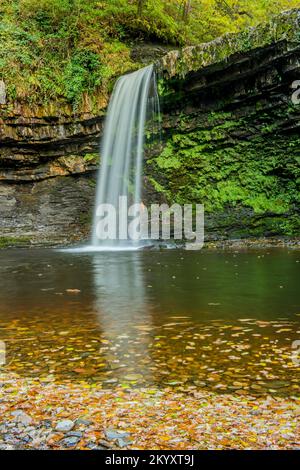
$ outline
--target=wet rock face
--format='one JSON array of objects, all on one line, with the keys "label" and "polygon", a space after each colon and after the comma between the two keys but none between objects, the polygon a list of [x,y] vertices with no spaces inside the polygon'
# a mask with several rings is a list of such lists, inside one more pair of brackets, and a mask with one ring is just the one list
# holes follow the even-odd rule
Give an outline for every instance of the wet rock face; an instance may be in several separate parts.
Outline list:
[{"label": "wet rock face", "polygon": [[[30,168],[44,164],[46,162],[55,162],[59,157],[74,156],[83,157],[92,154],[97,154],[99,146],[99,137],[102,131],[103,123],[103,117],[79,116],[72,115],[66,116],[53,116],[43,115],[41,118],[33,115],[20,115],[17,107],[12,110],[8,110],[8,106],[1,109],[0,120],[0,138],[1,142],[0,157],[0,170],[26,168]],[[25,107],[23,109],[24,114],[28,111]],[[84,160],[90,161],[88,157]]]},{"label": "wet rock face", "polygon": [[37,244],[65,243],[88,237],[95,188],[96,173],[99,166],[99,141],[103,123],[103,117],[81,116],[35,116],[27,109],[22,117],[16,109],[6,113],[2,111],[0,125],[0,236],[5,245],[30,243]]},{"label": "wet rock face", "polygon": [[172,46],[166,46],[165,44],[161,44],[157,43],[157,44],[141,42],[137,42],[132,46],[131,53],[131,59],[135,62],[139,62],[142,64],[148,65],[150,63],[155,62],[160,59],[173,49]]},{"label": "wet rock face", "polygon": [[[300,107],[291,102],[293,82],[300,79],[300,43],[299,10],[281,16],[278,22],[234,36],[230,35],[207,44],[169,53],[161,59],[162,50],[160,46],[137,45],[132,52],[135,58],[144,56],[158,61],[159,79],[163,116],[163,146],[146,148],[143,201],[147,205],[158,202],[200,203],[205,205],[207,239],[284,235],[292,236],[298,233],[297,191],[296,182],[300,144],[299,135]],[[103,126],[103,117],[107,99],[103,98],[96,111],[92,112],[90,107],[76,114],[56,104],[45,109],[30,108],[20,104],[2,103],[0,109],[0,246],[18,243],[66,243],[86,238],[90,232],[96,182],[96,172],[99,166],[98,148]]]},{"label": "wet rock face", "polygon": [[80,175],[78,176],[59,176],[42,180],[34,183],[20,183],[16,184],[4,183],[0,184],[0,230],[1,236],[14,244],[55,244],[75,242],[88,237],[89,233],[88,229],[92,218],[92,202],[94,197],[95,185],[90,183],[93,181],[90,175]]},{"label": "wet rock face", "polygon": [[[171,203],[204,203],[206,216],[205,231],[207,239],[217,239],[271,236],[299,236],[299,189],[298,185],[300,142],[299,138],[300,106],[292,101],[293,86],[300,77],[300,41],[299,10],[291,14],[283,14],[278,25],[264,30],[265,36],[259,37],[255,30],[240,35],[236,38],[229,36],[204,45],[169,54],[160,62],[162,99],[164,151],[155,156],[149,154],[145,166],[148,183],[147,192],[151,194],[151,186]],[[230,41],[234,46],[232,56],[229,47]],[[295,27],[291,30],[288,18]],[[274,42],[275,35],[279,40]]]}]

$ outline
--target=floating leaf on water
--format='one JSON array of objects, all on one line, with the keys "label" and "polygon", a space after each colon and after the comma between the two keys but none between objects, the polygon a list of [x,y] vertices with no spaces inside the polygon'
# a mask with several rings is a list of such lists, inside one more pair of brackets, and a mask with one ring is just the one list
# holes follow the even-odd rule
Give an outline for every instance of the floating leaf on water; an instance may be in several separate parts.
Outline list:
[{"label": "floating leaf on water", "polygon": [[143,376],[139,374],[129,374],[125,376],[124,375],[124,379],[130,381],[137,381],[143,378]]}]

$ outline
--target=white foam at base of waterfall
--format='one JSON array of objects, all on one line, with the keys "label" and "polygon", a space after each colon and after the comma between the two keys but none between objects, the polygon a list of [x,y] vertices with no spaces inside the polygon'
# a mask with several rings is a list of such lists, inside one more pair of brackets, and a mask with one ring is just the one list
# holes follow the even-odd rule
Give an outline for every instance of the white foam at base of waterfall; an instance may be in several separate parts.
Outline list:
[{"label": "white foam at base of waterfall", "polygon": [[[117,81],[109,104],[107,116],[105,123],[101,149],[101,166],[98,176],[96,197],[93,222],[91,246],[84,249],[88,251],[109,251],[114,250],[121,251],[138,250],[146,243],[141,240],[105,240],[105,234],[99,232],[97,209],[104,204],[109,204],[118,209],[119,198],[126,196],[128,205],[133,204],[142,204],[141,196],[142,184],[142,175],[144,148],[145,124],[147,117],[152,117],[155,109],[159,109],[153,65],[151,65],[132,73],[121,77]],[[118,214],[119,226],[128,222],[122,220],[123,214]]]}]

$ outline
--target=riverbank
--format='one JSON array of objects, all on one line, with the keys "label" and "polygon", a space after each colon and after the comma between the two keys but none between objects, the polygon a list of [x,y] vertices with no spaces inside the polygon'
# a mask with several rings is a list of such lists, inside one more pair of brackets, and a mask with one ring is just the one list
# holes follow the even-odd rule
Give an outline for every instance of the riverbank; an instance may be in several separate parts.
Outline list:
[{"label": "riverbank", "polygon": [[[219,240],[206,240],[202,249],[231,249],[242,250],[250,248],[258,249],[279,248],[300,249],[300,237],[295,237],[291,238],[287,237],[264,237],[260,238],[227,239]],[[86,242],[78,240],[75,244],[63,243],[54,244],[50,242],[48,243],[39,243],[31,242],[29,238],[22,238],[0,237],[0,249],[17,248],[22,248],[26,249],[31,248],[70,248],[76,246],[87,246],[90,242],[87,238]],[[183,248],[185,247],[184,243],[177,241],[163,242],[155,241],[154,244],[147,249],[171,249]]]},{"label": "riverbank", "polygon": [[177,390],[170,387],[161,389],[153,388],[132,389],[120,387],[110,390],[103,390],[100,385],[90,385],[82,381],[67,381],[55,383],[53,375],[39,379],[24,378],[12,373],[1,373],[0,378],[0,449],[8,449],[114,449],[176,449],[180,450],[197,449],[300,449],[299,409],[300,402],[296,397],[284,398],[267,396],[259,397],[248,395],[209,393],[195,387],[181,387]]},{"label": "riverbank", "polygon": [[286,237],[278,238],[269,238],[266,237],[262,238],[256,238],[234,239],[229,240],[207,241],[205,244],[204,248],[216,249],[234,249],[238,250],[247,248],[262,249],[275,248],[279,248],[300,249],[300,238],[290,238]]}]

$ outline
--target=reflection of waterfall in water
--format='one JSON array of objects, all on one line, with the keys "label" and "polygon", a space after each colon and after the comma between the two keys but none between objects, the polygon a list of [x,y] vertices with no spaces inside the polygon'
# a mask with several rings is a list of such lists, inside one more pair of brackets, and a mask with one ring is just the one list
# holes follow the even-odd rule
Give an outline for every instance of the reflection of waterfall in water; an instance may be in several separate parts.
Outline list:
[{"label": "reflection of waterfall in water", "polygon": [[98,254],[93,257],[93,266],[95,297],[95,309],[98,315],[98,320],[103,332],[103,337],[108,343],[103,344],[103,352],[112,369],[111,379],[118,378],[119,381],[131,374],[147,373],[147,379],[151,381],[151,373],[149,367],[151,360],[149,349],[149,345],[151,338],[151,319],[150,308],[146,301],[142,267],[138,253],[120,253],[119,255],[106,253],[105,255]]},{"label": "reflection of waterfall in water", "polygon": [[[104,131],[101,156],[101,167],[98,178],[96,200],[93,222],[92,239],[92,247],[110,246],[118,248],[123,247],[133,247],[133,242],[123,241],[127,236],[120,236],[119,229],[127,234],[127,215],[119,210],[119,198],[122,196],[127,198],[126,210],[132,204],[137,204],[142,207],[141,195],[142,165],[144,145],[145,125],[146,119],[154,118],[155,113],[159,113],[159,105],[153,64],[133,73],[120,77],[115,86],[109,105]],[[111,204],[116,210],[118,223],[116,240],[104,240],[106,231],[99,223],[104,214],[98,212],[101,204]]]}]

